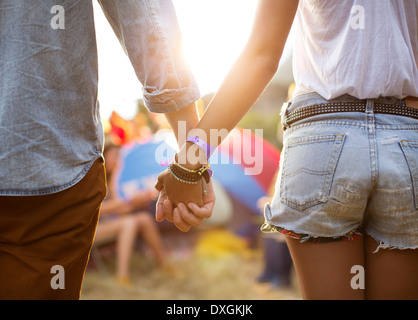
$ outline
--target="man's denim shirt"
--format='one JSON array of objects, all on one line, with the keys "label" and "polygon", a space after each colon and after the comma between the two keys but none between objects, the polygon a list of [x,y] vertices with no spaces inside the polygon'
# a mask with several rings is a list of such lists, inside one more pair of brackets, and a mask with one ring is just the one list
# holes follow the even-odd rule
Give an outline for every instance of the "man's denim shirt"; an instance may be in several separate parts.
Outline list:
[{"label": "man's denim shirt", "polygon": [[[95,161],[102,156],[103,134],[97,97],[98,82],[97,52],[92,0],[0,0],[0,185],[0,195],[40,195],[58,192],[74,185],[82,179]],[[143,94],[146,105],[150,111],[162,113],[176,111],[199,99],[200,94],[194,79],[183,57],[180,31],[171,0],[99,0],[101,7],[134,67],[137,76],[143,85]]]}]

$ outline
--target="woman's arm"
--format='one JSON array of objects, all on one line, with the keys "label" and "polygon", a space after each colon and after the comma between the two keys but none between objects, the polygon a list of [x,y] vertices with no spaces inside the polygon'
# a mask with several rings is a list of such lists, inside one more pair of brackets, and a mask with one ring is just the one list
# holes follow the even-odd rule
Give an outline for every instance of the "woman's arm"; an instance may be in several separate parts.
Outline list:
[{"label": "woman's arm", "polygon": [[[298,0],[260,0],[251,34],[246,47],[233,66],[209,105],[198,125],[194,135],[198,136],[216,148],[221,143],[221,139],[214,141],[210,140],[210,130],[215,129],[219,130],[226,129],[228,132],[236,126],[240,120],[249,110],[263,92],[277,71],[279,61],[295,16],[298,4]],[[185,192],[187,185],[174,179],[169,172],[165,171],[158,178],[157,186],[167,189],[176,190],[176,194],[167,197],[174,203],[178,202],[177,197]],[[178,159],[187,159],[186,163],[181,163],[190,169],[195,169],[208,162],[201,152],[197,164],[195,159],[188,158],[188,150],[193,144],[187,141],[179,151]],[[207,217],[194,206],[189,206],[196,216],[203,218]],[[185,215],[179,215],[192,226],[194,222]]]},{"label": "woman's arm", "polygon": [[[220,139],[214,141],[210,141],[210,129],[226,129],[228,132],[233,129],[253,105],[265,89],[275,74],[290,30],[294,19],[298,4],[298,0],[260,0],[251,34],[245,48],[233,66],[209,105],[197,127],[196,135],[203,139],[212,146],[216,147],[221,143]],[[192,144],[188,142],[180,151],[186,153],[186,149]],[[205,161],[200,158],[200,162]]]}]

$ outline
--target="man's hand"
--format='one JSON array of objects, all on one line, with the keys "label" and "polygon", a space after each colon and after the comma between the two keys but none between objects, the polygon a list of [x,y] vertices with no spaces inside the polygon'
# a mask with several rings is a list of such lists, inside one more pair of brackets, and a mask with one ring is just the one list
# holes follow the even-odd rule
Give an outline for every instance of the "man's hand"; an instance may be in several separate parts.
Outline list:
[{"label": "man's hand", "polygon": [[164,188],[160,189],[160,195],[156,207],[156,220],[160,222],[166,219],[170,222],[173,222],[179,230],[185,232],[189,231],[192,226],[199,226],[203,221],[203,220],[211,217],[214,208],[216,197],[211,183],[207,183],[207,195],[203,195],[203,205],[200,206],[192,202],[186,202],[187,206],[183,203],[178,203],[177,207],[174,207],[171,201],[170,201]]}]

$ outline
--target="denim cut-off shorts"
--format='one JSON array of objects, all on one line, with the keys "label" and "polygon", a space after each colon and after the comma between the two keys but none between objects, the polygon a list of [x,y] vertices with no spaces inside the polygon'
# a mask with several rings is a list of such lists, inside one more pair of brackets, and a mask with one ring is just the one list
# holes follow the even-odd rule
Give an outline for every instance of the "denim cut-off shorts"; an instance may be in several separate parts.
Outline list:
[{"label": "denim cut-off shorts", "polygon": [[[320,242],[338,240],[353,240],[367,233],[379,243],[379,248],[395,248],[402,249],[418,247],[418,120],[410,117],[387,114],[374,113],[373,108],[376,103],[392,104],[397,109],[405,106],[404,100],[391,98],[366,99],[366,112],[338,112],[318,115],[294,122],[284,132],[283,148],[275,192],[272,202],[265,207],[265,222],[261,229],[265,232],[280,232],[303,241]],[[304,106],[335,102],[360,102],[355,97],[345,95],[331,101],[326,100],[317,94],[312,93],[299,96],[293,99],[282,112],[282,116]]]}]

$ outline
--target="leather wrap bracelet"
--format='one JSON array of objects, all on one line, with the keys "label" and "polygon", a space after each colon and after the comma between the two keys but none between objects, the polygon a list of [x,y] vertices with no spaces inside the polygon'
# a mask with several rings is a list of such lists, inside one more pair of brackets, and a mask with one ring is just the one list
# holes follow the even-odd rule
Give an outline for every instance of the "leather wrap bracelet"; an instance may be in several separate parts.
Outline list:
[{"label": "leather wrap bracelet", "polygon": [[210,165],[206,166],[202,166],[202,168],[196,170],[192,170],[185,168],[177,163],[175,162],[168,166],[168,168],[171,174],[178,180],[182,182],[192,184],[196,184],[203,178],[205,179],[206,183],[209,183],[212,173],[210,169]]}]

